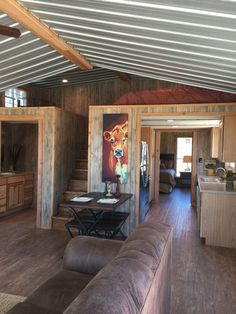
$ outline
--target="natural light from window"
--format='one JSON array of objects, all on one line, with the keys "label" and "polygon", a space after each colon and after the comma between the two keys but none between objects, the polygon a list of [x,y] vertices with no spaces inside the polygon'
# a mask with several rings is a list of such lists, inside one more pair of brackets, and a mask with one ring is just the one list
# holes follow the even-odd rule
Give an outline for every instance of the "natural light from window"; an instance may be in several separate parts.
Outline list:
[{"label": "natural light from window", "polygon": [[190,162],[186,163],[185,161],[184,163],[184,156],[192,156],[192,138],[190,137],[178,137],[177,140],[177,149],[176,168],[176,174],[178,178],[180,176],[180,172],[185,172],[188,168],[191,173],[192,166],[192,163]]},{"label": "natural light from window", "polygon": [[27,95],[25,90],[12,88],[5,91],[5,107],[22,107],[26,106]]}]

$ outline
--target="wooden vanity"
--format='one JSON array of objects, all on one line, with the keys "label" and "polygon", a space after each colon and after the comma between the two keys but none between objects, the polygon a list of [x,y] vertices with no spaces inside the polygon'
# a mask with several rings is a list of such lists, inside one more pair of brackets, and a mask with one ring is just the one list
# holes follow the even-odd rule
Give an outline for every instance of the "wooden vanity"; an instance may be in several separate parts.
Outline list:
[{"label": "wooden vanity", "polygon": [[200,237],[205,238],[205,242],[207,245],[211,245],[227,247],[236,248],[236,187],[234,184],[234,189],[231,191],[227,191],[226,187],[226,183],[222,182],[214,182],[214,177],[212,177],[212,182],[202,181],[203,175],[198,178],[199,191],[198,214],[198,218],[200,233]]},{"label": "wooden vanity", "polygon": [[31,206],[33,199],[33,174],[28,172],[24,172],[26,173],[22,173],[8,174],[0,175],[0,216],[2,216],[13,211],[17,209],[22,209]]}]

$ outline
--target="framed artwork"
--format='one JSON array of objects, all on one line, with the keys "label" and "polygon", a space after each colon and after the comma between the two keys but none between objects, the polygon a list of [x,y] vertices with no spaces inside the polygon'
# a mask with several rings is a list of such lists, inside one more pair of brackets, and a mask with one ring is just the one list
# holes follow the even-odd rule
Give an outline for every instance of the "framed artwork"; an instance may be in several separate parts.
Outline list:
[{"label": "framed artwork", "polygon": [[102,168],[102,182],[106,181],[117,182],[117,176],[118,174],[121,183],[127,183],[128,173],[127,165],[128,163],[128,148],[127,144],[128,138],[128,114],[103,114],[103,145]]}]

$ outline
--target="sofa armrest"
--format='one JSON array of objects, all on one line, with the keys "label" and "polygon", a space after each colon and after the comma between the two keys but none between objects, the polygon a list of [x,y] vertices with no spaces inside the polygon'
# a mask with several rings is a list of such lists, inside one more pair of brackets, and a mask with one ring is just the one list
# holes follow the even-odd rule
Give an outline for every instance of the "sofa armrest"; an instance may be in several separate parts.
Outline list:
[{"label": "sofa armrest", "polygon": [[118,253],[120,249],[124,242],[115,240],[97,238],[93,237],[85,236],[78,236],[69,241],[64,253],[63,262],[63,268],[67,270],[75,271],[89,274],[94,275],[115,257]]}]

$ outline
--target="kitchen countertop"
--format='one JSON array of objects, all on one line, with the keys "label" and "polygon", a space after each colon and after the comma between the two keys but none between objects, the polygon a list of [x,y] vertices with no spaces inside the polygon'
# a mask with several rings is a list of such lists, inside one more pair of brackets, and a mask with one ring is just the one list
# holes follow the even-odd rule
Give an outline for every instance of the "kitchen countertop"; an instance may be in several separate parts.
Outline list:
[{"label": "kitchen countertop", "polygon": [[[234,189],[232,190],[226,190],[226,183],[225,181],[221,181],[217,182],[215,181],[219,180],[219,177],[213,176],[204,176],[202,175],[198,177],[198,184],[200,192],[210,193],[225,194],[231,194],[236,195],[236,184],[234,181]],[[208,182],[211,181],[213,182]]]},{"label": "kitchen countertop", "polygon": [[31,174],[34,172],[30,171],[24,171],[26,172],[21,171],[23,172],[0,172],[0,179],[3,178],[13,177],[18,176]]}]

